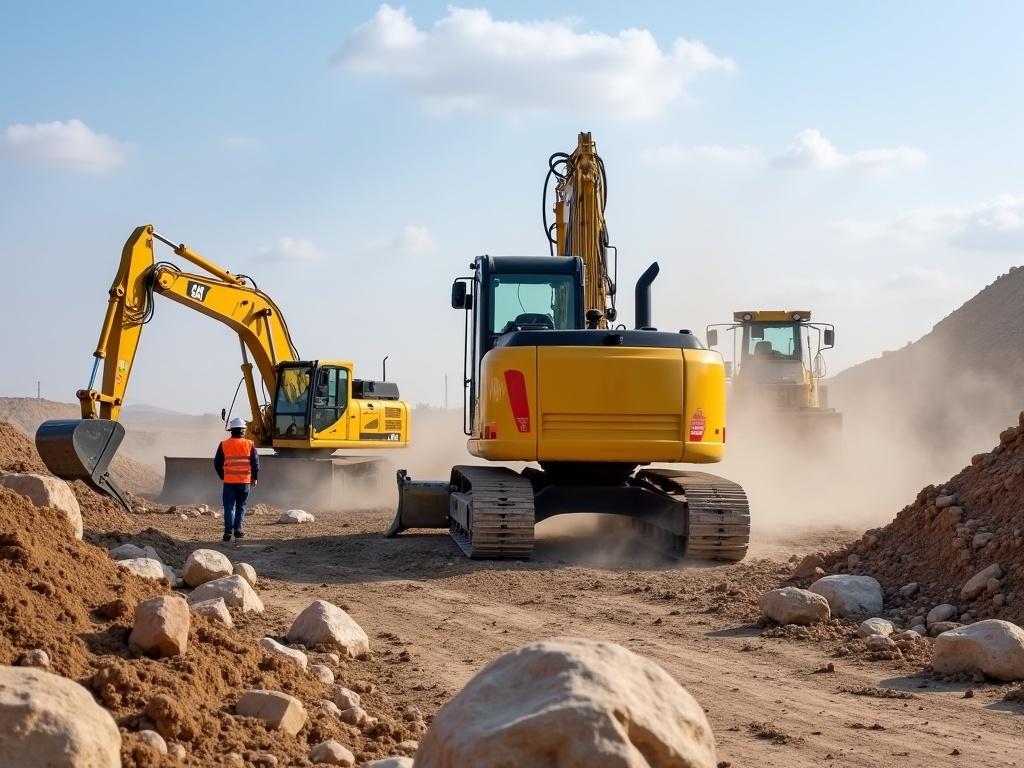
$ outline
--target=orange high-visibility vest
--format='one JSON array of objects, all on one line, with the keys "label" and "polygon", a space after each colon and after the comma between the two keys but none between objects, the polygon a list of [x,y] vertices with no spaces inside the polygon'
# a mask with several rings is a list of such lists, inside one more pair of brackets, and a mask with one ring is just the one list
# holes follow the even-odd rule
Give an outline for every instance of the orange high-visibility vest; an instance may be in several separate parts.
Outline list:
[{"label": "orange high-visibility vest", "polygon": [[221,443],[221,447],[224,457],[224,464],[223,468],[224,476],[223,481],[227,484],[250,484],[252,480],[251,461],[251,454],[253,450],[253,442],[247,439],[230,437]]}]

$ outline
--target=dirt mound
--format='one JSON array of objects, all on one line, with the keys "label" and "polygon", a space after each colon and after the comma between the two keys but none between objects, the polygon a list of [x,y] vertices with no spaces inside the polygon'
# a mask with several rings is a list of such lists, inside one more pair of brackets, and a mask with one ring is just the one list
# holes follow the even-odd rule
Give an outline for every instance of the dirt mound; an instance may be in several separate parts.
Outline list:
[{"label": "dirt mound", "polygon": [[[987,453],[975,455],[970,465],[939,487],[929,485],[884,528],[870,531],[858,542],[825,558],[825,568],[834,572],[868,573],[878,579],[886,590],[886,605],[895,605],[907,619],[918,616],[941,603],[956,605],[961,619],[1000,618],[1024,625],[1024,518],[1020,502],[1024,495],[1024,413],[1020,414],[1018,425],[1001,432],[999,445]],[[961,587],[973,576],[994,563],[999,565],[1002,575],[999,585],[993,583],[974,598],[961,597]],[[909,594],[901,595],[899,589],[912,583],[920,585]]]},{"label": "dirt mound", "polygon": [[[380,719],[378,725],[361,731],[326,713],[315,703],[327,695],[328,688],[292,665],[269,657],[259,648],[259,636],[243,629],[229,630],[193,614],[188,653],[178,658],[158,660],[132,657],[127,644],[135,604],[148,597],[169,592],[165,583],[144,580],[119,568],[102,549],[72,538],[62,517],[51,509],[37,509],[20,496],[0,487],[0,664],[12,664],[26,651],[42,647],[50,657],[53,671],[86,685],[129,733],[123,750],[124,766],[159,766],[159,760],[129,735],[135,730],[155,727],[162,735],[185,745],[193,765],[221,765],[226,752],[266,751],[286,761],[304,759],[312,745],[331,737],[349,746],[362,760],[395,752],[397,743],[417,737],[386,702],[370,697],[366,706]],[[309,723],[296,738],[268,729],[261,723],[230,714],[242,691],[252,688],[279,690],[301,698],[310,714]],[[349,662],[337,670],[339,683],[354,688],[365,675],[364,662]]]}]

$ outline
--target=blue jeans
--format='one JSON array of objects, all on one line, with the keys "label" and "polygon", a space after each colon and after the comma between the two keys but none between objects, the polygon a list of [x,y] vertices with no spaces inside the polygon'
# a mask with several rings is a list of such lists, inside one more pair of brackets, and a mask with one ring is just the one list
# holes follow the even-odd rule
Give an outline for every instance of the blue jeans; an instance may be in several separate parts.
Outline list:
[{"label": "blue jeans", "polygon": [[250,491],[250,484],[242,484],[224,483],[223,488],[224,520],[224,530],[226,534],[241,531],[245,515],[246,502]]}]

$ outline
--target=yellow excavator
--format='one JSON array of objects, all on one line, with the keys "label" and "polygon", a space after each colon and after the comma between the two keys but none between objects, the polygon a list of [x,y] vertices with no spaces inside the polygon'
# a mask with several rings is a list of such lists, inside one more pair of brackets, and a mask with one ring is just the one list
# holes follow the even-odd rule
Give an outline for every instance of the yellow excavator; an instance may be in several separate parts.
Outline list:
[{"label": "yellow excavator", "polygon": [[[154,317],[156,295],[165,297],[225,324],[239,336],[242,359],[242,376],[251,415],[246,434],[260,449],[273,449],[273,455],[261,457],[261,483],[251,497],[256,501],[323,508],[337,501],[339,493],[351,485],[371,482],[379,473],[379,459],[366,457],[332,458],[335,449],[402,448],[409,443],[410,413],[394,382],[355,379],[351,362],[332,360],[303,360],[296,350],[285,319],[275,302],[245,275],[231,273],[182,244],[176,244],[147,225],[136,228],[125,243],[96,348],[88,387],[77,392],[83,419],[43,422],[36,432],[36,447],[51,473],[68,480],[79,479],[131,510],[130,500],[109,475],[109,465],[126,433],[118,421],[144,326]],[[160,500],[171,503],[219,500],[219,482],[210,458],[166,458],[165,485]],[[154,261],[154,240],[168,245],[176,255],[199,267],[205,274],[185,273],[172,263]],[[270,401],[262,398],[253,371],[254,363]],[[97,388],[97,377],[102,362],[102,381]],[[226,422],[230,416],[226,409],[220,414]]]},{"label": "yellow excavator", "polygon": [[399,505],[387,537],[410,528],[447,528],[466,556],[473,558],[528,558],[532,554],[535,523],[562,513],[608,513],[632,517],[636,527],[674,555],[730,561],[743,559],[749,540],[749,508],[741,486],[707,473],[645,467],[653,463],[706,463],[719,461],[725,452],[725,374],[722,356],[706,349],[689,329],[675,333],[655,330],[651,322],[650,287],[659,270],[655,262],[637,282],[635,329],[613,326],[616,287],[607,256],[611,250],[605,218],[607,176],[590,133],[580,133],[575,151],[551,156],[545,187],[556,178],[553,224],[543,223],[551,255],[536,257],[480,256],[470,266],[470,274],[454,280],[451,307],[465,311],[466,331],[464,340],[465,422],[469,453],[490,462],[530,462],[521,473],[502,466],[455,466],[445,481],[413,481],[405,470],[398,471]]},{"label": "yellow excavator", "polygon": [[[811,312],[806,310],[742,310],[734,312],[733,323],[711,324],[706,330],[708,346],[715,349],[719,344],[719,329],[732,334],[731,357],[727,365],[731,381],[731,406],[742,433],[753,432],[753,428],[768,429],[771,439],[782,438],[799,441],[813,448],[829,448],[840,440],[843,414],[828,406],[827,389],[820,381],[827,374],[823,352],[835,346],[835,332],[833,324],[813,322]],[[751,436],[743,434],[745,442]]]}]

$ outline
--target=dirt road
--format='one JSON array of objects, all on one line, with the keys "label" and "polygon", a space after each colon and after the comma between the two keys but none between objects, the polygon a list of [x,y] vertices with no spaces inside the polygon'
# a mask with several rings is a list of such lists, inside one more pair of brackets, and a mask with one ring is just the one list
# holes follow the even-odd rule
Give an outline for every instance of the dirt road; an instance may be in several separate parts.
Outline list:
[{"label": "dirt road", "polygon": [[[809,535],[795,541],[759,543],[745,563],[726,567],[686,567],[657,561],[617,533],[591,532],[582,540],[544,532],[533,562],[467,562],[446,535],[410,535],[389,541],[379,537],[390,516],[382,512],[321,513],[311,525],[278,526],[270,515],[250,516],[246,541],[226,546],[232,558],[253,563],[263,580],[260,593],[269,607],[265,631],[280,635],[293,615],[316,597],[343,605],[369,633],[379,663],[381,691],[399,704],[416,704],[429,717],[492,657],[528,641],[556,635],[576,635],[616,641],[661,663],[705,706],[719,742],[719,759],[734,766],[869,766],[946,765],[1007,766],[1024,764],[1024,707],[1003,701],[1007,686],[947,684],[920,673],[920,664],[834,656],[841,640],[762,637],[757,624],[756,596],[788,574],[785,557],[836,543],[843,533]],[[141,524],[158,529],[145,535],[181,556],[199,544],[219,549],[219,519],[144,515]]]}]

